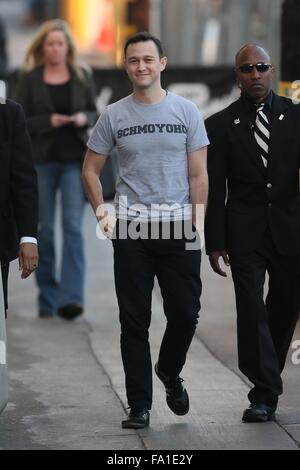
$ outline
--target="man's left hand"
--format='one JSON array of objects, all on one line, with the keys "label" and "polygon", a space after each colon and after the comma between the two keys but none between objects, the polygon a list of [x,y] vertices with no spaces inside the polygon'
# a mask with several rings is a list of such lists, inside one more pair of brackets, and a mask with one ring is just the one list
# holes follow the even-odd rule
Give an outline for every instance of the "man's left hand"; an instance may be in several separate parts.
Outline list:
[{"label": "man's left hand", "polygon": [[37,245],[33,243],[21,243],[19,247],[19,271],[21,271],[21,279],[25,279],[31,275],[33,271],[37,268],[38,264],[38,252]]}]

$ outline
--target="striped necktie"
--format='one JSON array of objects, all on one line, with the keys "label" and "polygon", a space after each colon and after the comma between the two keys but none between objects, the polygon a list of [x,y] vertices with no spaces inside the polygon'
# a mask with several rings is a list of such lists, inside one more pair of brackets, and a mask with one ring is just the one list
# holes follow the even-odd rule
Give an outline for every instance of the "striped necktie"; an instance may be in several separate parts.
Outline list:
[{"label": "striped necktie", "polygon": [[270,132],[270,128],[268,119],[264,111],[264,106],[266,106],[262,103],[256,108],[256,118],[254,128],[254,136],[259,147],[264,166],[267,167],[268,157],[269,146]]}]

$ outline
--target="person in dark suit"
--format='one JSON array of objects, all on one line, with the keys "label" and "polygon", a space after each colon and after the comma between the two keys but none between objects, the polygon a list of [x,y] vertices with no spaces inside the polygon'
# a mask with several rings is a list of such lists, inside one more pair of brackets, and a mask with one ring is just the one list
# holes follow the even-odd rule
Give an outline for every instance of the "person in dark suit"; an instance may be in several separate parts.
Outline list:
[{"label": "person in dark suit", "polygon": [[1,100],[0,109],[0,162],[1,166],[0,181],[0,257],[5,305],[7,311],[7,284],[10,261],[19,258],[19,268],[23,279],[27,278],[37,267],[38,261],[37,241],[38,201],[36,173],[32,162],[30,139],[27,131],[25,117],[21,106],[13,101],[9,100]]},{"label": "person in dark suit", "polygon": [[[300,205],[299,182],[300,152],[300,108],[289,99],[276,95],[271,89],[274,68],[270,62],[270,57],[267,51],[255,44],[247,44],[236,54],[236,69],[238,84],[241,90],[241,97],[227,108],[207,119],[206,126],[211,144],[208,151],[209,194],[205,225],[206,248],[213,270],[221,276],[227,276],[219,264],[220,257],[231,268],[236,298],[239,368],[254,385],[248,396],[251,405],[243,412],[243,422],[264,422],[274,418],[279,396],[282,392],[282,382],[281,375],[298,317],[299,307],[300,263]],[[266,272],[269,277],[268,291],[264,301],[264,287]]]}]

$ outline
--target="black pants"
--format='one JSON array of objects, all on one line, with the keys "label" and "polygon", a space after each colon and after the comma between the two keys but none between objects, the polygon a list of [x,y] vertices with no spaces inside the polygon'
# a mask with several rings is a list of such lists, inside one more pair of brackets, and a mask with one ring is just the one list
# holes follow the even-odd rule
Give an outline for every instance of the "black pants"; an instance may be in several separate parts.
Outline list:
[{"label": "black pants", "polygon": [[9,267],[9,263],[5,263],[7,264],[1,264],[2,280],[3,288],[4,300],[5,308],[5,312],[7,312],[8,304],[8,281]]},{"label": "black pants", "polygon": [[[273,406],[277,405],[278,397],[282,392],[282,384],[281,373],[284,367],[288,351],[297,322],[300,304],[300,256],[289,257],[278,254],[269,232],[267,232],[261,246],[254,252],[244,256],[230,256],[230,261],[236,296],[238,341],[239,368],[254,385],[248,396],[251,403],[264,403]],[[269,276],[269,284],[266,298],[264,301],[264,284],[266,272]]]},{"label": "black pants", "polygon": [[170,377],[175,377],[181,372],[186,360],[186,355],[192,340],[198,319],[201,290],[200,271],[201,253],[200,249],[193,251],[186,250],[185,240],[168,239],[148,240],[117,239],[113,241],[114,247],[114,263],[115,283],[120,313],[121,333],[121,351],[125,375],[127,398],[130,407],[151,409],[152,401],[152,369],[148,330],[150,325],[151,317],[151,301],[154,282],[154,277],[157,276],[163,299],[164,312],[167,319],[166,329],[162,341],[158,358],[161,370]]}]

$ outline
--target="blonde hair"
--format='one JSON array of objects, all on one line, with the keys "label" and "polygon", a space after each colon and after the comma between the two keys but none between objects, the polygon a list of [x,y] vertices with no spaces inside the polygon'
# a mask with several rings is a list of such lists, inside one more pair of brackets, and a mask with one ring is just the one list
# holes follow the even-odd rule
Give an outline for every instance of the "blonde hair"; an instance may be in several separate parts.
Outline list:
[{"label": "blonde hair", "polygon": [[67,60],[68,64],[73,65],[78,73],[78,63],[76,49],[74,40],[68,24],[64,21],[60,19],[55,19],[44,22],[40,28],[37,32],[27,50],[23,64],[23,69],[26,71],[30,71],[44,64],[43,50],[43,46],[46,38],[48,34],[54,31],[62,31],[66,39],[68,45],[68,49]]}]

